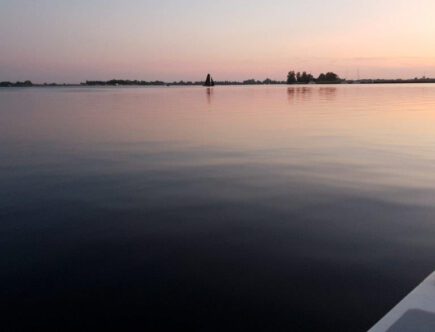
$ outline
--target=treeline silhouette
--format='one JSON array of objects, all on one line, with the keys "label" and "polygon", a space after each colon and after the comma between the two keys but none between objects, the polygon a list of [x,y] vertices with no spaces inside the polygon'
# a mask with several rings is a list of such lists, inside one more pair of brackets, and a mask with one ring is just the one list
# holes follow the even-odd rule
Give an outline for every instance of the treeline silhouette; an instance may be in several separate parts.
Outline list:
[{"label": "treeline silhouette", "polygon": [[166,85],[166,83],[162,81],[155,81],[147,82],[149,81],[129,80],[123,80],[111,79],[113,80],[105,81],[87,81],[83,83],[80,84],[82,85],[97,86],[111,86],[124,85],[129,86],[127,85],[133,86],[158,85]]},{"label": "treeline silhouette", "polygon": [[[268,78],[263,80],[249,79],[242,81],[214,81],[214,85],[258,85],[281,84],[303,84],[316,83],[320,84],[335,83],[341,83],[344,81],[337,74],[330,72],[320,74],[318,78],[314,78],[312,74],[305,72],[300,72],[290,71],[287,76],[287,80],[275,80]],[[127,80],[114,79],[107,81],[86,81],[80,85],[95,86],[173,86],[200,86],[204,85],[205,81],[177,81],[171,82],[157,81]]]},{"label": "treeline silhouette", "polygon": [[33,83],[31,81],[27,80],[27,81],[20,82],[20,81],[15,82],[15,83],[7,81],[0,82],[0,87],[29,87],[33,86]]},{"label": "treeline silhouette", "polygon": [[[274,80],[267,78],[263,80],[249,79],[241,81],[232,81],[228,80],[222,81],[214,81],[215,85],[219,85],[223,86],[228,85],[267,85],[272,84],[276,85],[281,84],[337,84],[346,83],[350,84],[355,83],[367,84],[408,83],[435,83],[435,78],[426,78],[426,77],[410,79],[374,79],[352,80],[341,79],[336,73],[333,72],[321,73],[316,79],[311,73],[290,71],[287,76],[287,80]],[[79,84],[81,85],[90,86],[203,86],[206,81],[183,81],[185,80],[170,82],[159,81],[126,80],[113,79],[108,81],[87,81]],[[51,86],[56,85],[52,82]]]},{"label": "treeline silhouette", "polygon": [[300,72],[290,71],[287,76],[287,84],[315,84],[313,83],[322,84],[334,84],[341,83],[344,81],[336,74],[332,72],[322,73],[316,78],[310,73],[305,72],[307,71]]},{"label": "treeline silhouette", "polygon": [[[241,81],[214,81],[215,85],[267,85],[271,84],[275,85],[282,84],[338,84],[342,83],[351,84],[389,84],[412,83],[435,83],[435,78],[429,78],[425,77],[409,79],[372,79],[350,80],[341,79],[338,75],[332,72],[322,73],[316,79],[311,73],[290,71],[287,76],[287,80],[274,80],[267,78],[263,80],[249,79]],[[166,82],[158,80],[154,81],[113,79],[108,81],[98,80],[86,81],[79,84],[55,83],[50,83],[36,84],[29,80],[13,82],[7,81],[0,81],[0,87],[48,87],[85,86],[200,86],[204,85],[204,81],[185,81],[183,80],[171,82]]]},{"label": "treeline silhouette", "polygon": [[44,83],[40,84],[31,82],[30,80],[25,80],[27,81],[19,81],[15,82],[5,81],[0,82],[0,87],[55,87],[78,86],[78,84],[57,83]]},{"label": "treeline silhouette", "polygon": [[[200,86],[204,85],[204,81],[176,81],[172,82],[156,81],[130,80],[125,80],[114,79],[107,81],[88,81],[81,83],[81,85],[92,86],[165,86]],[[267,78],[263,81],[252,79],[241,81],[214,81],[215,85],[251,85],[274,84],[286,84],[286,81],[278,81]]]},{"label": "treeline silhouette", "polygon": [[352,80],[345,81],[350,84],[354,83],[365,84],[394,84],[415,83],[435,83],[435,78],[430,78],[422,77],[420,78],[416,77],[413,79],[364,79],[356,81]]}]

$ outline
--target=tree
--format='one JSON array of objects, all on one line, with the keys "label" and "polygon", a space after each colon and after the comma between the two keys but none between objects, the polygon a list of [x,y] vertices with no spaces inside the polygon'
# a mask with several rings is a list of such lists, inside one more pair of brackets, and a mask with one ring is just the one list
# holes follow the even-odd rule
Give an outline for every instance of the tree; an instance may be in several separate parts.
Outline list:
[{"label": "tree", "polygon": [[255,79],[250,79],[243,81],[243,84],[247,85],[251,85],[256,84],[256,83]]},{"label": "tree", "polygon": [[329,72],[325,74],[323,73],[318,77],[317,81],[321,83],[321,82],[328,83],[334,83],[339,82],[341,81],[340,77],[336,74],[332,72]]},{"label": "tree", "polygon": [[300,83],[307,84],[314,79],[312,75],[307,73],[307,72],[304,71],[300,76],[299,74],[298,81]]},{"label": "tree", "polygon": [[288,74],[287,79],[287,84],[293,84],[297,82],[296,79],[296,75],[294,71],[290,71]]}]

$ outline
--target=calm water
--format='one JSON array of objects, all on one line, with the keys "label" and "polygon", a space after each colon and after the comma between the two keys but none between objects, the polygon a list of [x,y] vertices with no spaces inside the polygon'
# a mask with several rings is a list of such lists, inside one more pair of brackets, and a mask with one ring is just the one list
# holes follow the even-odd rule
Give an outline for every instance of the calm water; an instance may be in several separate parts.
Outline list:
[{"label": "calm water", "polygon": [[0,89],[0,295],[3,308],[1,326],[12,330],[51,330],[236,331],[365,331],[435,268],[435,85],[382,85],[377,86],[251,87],[178,88],[90,88]]}]

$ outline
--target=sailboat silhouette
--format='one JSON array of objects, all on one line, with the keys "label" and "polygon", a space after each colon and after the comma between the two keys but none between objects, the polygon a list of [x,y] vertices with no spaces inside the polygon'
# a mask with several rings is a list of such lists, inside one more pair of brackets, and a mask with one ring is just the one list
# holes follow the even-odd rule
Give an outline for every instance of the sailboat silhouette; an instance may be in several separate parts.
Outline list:
[{"label": "sailboat silhouette", "polygon": [[209,87],[214,86],[215,84],[213,79],[210,74],[207,74],[207,76],[204,86]]}]

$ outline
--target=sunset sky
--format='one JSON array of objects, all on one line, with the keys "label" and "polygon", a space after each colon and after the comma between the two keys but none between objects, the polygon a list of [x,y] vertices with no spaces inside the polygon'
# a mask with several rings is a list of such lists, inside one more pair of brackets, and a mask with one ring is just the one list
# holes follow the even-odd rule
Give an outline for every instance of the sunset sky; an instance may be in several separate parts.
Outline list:
[{"label": "sunset sky", "polygon": [[0,81],[29,79],[36,82],[78,82],[88,79],[102,79],[121,78],[151,80],[202,80],[207,72],[211,72],[217,80],[258,78],[284,79],[290,69],[311,71],[315,76],[324,71],[334,71],[345,78],[356,78],[359,70],[360,77],[405,78],[425,75],[435,78],[435,0],[221,0],[73,0],[0,0]]}]

